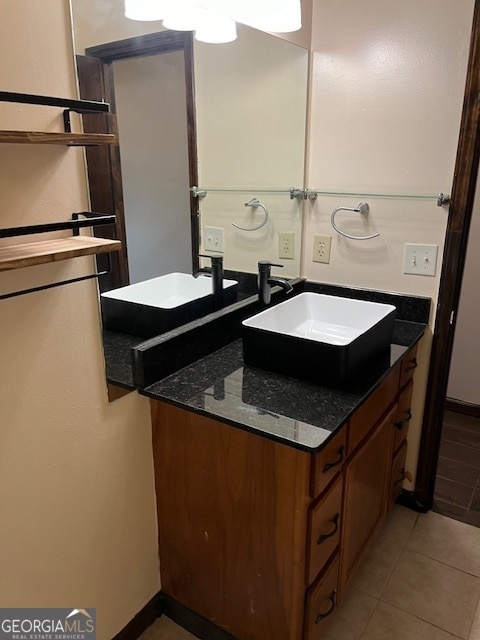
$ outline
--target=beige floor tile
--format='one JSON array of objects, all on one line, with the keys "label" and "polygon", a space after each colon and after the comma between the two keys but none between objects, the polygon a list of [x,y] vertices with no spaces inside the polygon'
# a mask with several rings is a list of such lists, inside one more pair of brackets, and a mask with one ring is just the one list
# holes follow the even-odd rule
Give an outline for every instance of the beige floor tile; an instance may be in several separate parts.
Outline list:
[{"label": "beige floor tile", "polygon": [[381,599],[386,602],[418,617],[462,638],[467,638],[473,621],[478,600],[480,596],[480,578],[471,575],[432,559],[406,549],[402,554],[388,582]]},{"label": "beige floor tile", "polygon": [[380,601],[369,623],[365,632],[361,637],[361,640],[458,640],[457,636],[455,636],[414,616]]},{"label": "beige floor tile", "polygon": [[161,616],[149,627],[148,627],[140,637],[139,640],[196,640],[198,638],[173,622],[172,620],[165,616]]},{"label": "beige floor tile", "polygon": [[480,600],[479,602],[474,620],[471,631],[470,630],[469,640],[480,640]]},{"label": "beige floor tile", "polygon": [[387,583],[389,577],[400,555],[402,549],[396,541],[386,537],[383,530],[373,544],[364,562],[353,579],[349,589],[366,594],[376,598],[380,597]]},{"label": "beige floor tile", "polygon": [[382,532],[382,536],[395,542],[403,547],[407,542],[413,530],[419,514],[413,510],[397,505],[395,505],[388,515]]},{"label": "beige floor tile", "polygon": [[350,591],[338,607],[331,625],[328,629],[326,635],[322,640],[358,640],[365,629],[372,614],[379,600],[362,593]]},{"label": "beige floor tile", "polygon": [[407,544],[407,548],[450,565],[458,569],[480,576],[480,528],[472,526],[433,512],[420,515]]}]

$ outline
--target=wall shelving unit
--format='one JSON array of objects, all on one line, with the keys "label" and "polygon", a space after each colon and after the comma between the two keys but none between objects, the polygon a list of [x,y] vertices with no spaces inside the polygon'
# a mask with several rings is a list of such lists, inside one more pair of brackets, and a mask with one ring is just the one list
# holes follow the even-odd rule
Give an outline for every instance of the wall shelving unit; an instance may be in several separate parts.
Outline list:
[{"label": "wall shelving unit", "polygon": [[[82,256],[108,253],[121,250],[121,242],[117,240],[80,235],[80,228],[115,224],[115,216],[89,212],[73,213],[72,220],[0,229],[0,239],[68,230],[73,231],[71,236],[10,245],[0,247],[0,271],[4,271],[60,261]],[[47,132],[0,130],[0,144],[41,144],[74,146],[111,145],[117,143],[115,134],[72,133],[70,117],[71,112],[82,114],[89,113],[109,115],[109,104],[102,102],[86,101],[0,91],[0,102],[7,102],[63,108],[64,132]],[[0,300],[101,276],[109,270],[63,281],[1,295]]]}]

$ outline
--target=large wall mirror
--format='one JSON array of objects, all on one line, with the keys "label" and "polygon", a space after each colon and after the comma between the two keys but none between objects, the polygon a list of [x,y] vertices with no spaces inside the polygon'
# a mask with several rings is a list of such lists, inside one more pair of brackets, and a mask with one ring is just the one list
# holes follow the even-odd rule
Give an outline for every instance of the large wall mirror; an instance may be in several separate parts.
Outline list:
[{"label": "large wall mirror", "polygon": [[[71,0],[75,49],[78,61],[87,54],[88,60],[79,61],[81,97],[95,98],[98,70],[94,58],[101,61],[118,125],[120,175],[114,189],[125,214],[120,231],[124,231],[128,258],[123,265],[123,275],[112,284],[133,283],[175,271],[190,272],[198,263],[197,253],[223,252],[225,269],[255,273],[258,260],[269,259],[284,264],[282,275],[294,277],[300,274],[302,199],[290,199],[289,188],[303,188],[307,100],[308,51],[283,39],[240,25],[236,42],[219,45],[196,42],[188,33],[164,31],[160,23],[131,21],[124,17],[124,0]],[[291,254],[281,258],[279,234],[290,233]],[[136,42],[143,47],[141,52],[131,52]],[[200,187],[200,195],[191,194],[192,186]],[[102,190],[102,180],[97,178],[96,188]]]}]

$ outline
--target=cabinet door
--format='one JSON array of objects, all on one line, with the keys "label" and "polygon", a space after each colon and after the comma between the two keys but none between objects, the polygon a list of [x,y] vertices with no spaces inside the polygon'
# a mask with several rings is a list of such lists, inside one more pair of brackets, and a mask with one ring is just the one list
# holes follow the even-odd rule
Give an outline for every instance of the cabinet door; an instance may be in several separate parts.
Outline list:
[{"label": "cabinet door", "polygon": [[189,609],[226,630],[235,638],[253,640],[299,640],[303,629],[305,588],[305,544],[307,533],[311,455],[208,418],[152,400],[153,438],[162,591]]},{"label": "cabinet door", "polygon": [[386,512],[387,494],[391,470],[391,451],[396,409],[396,404],[374,430],[368,439],[346,466],[345,475],[344,515],[341,550],[341,572],[340,593],[342,594],[346,586],[366,552],[371,541]]}]

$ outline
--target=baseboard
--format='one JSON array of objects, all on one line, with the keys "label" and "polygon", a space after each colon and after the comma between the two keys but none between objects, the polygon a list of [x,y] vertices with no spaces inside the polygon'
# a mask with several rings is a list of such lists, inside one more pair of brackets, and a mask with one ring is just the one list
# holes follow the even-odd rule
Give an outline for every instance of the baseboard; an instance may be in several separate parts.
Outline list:
[{"label": "baseboard", "polygon": [[161,593],[159,591],[143,608],[112,640],[136,640],[156,619],[162,615],[163,611],[163,603]]},{"label": "baseboard", "polygon": [[446,410],[471,416],[476,418],[480,418],[480,405],[465,402],[451,398],[447,398],[444,405]]},{"label": "baseboard", "polygon": [[205,618],[187,608],[168,595],[161,592],[161,596],[163,613],[179,625],[194,635],[202,640],[237,640],[236,638],[211,622]]}]

